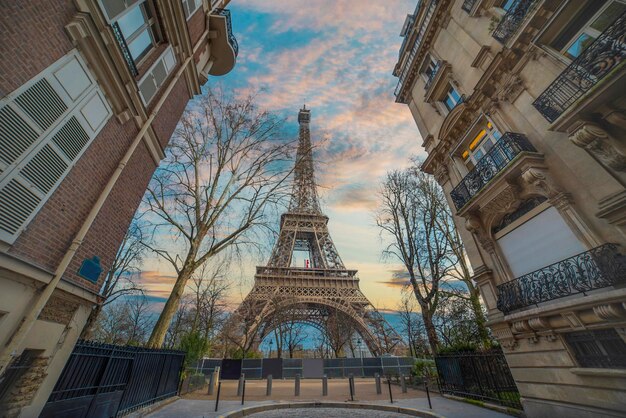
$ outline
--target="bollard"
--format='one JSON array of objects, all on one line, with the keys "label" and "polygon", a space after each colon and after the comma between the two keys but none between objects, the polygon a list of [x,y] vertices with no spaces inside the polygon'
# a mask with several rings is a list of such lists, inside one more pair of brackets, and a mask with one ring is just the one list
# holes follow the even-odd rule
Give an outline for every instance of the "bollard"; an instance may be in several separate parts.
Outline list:
[{"label": "bollard", "polygon": [[300,374],[296,374],[295,379],[295,396],[300,396]]},{"label": "bollard", "polygon": [[241,405],[244,405],[245,393],[245,385],[246,383],[244,378],[242,389]]},{"label": "bollard", "polygon": [[426,379],[424,383],[429,405],[429,408],[432,409],[431,399],[430,397],[428,385],[428,380]]},{"label": "bollard", "polygon": [[377,372],[375,375],[375,382],[376,390],[376,394],[379,395],[382,393],[381,382],[381,378],[379,374]]},{"label": "bollard", "polygon": [[401,387],[402,389],[402,393],[407,393],[407,388],[405,376],[402,373],[400,376]]},{"label": "bollard", "polygon": [[245,380],[245,375],[246,374],[242,373],[239,380],[237,390],[237,396],[241,396],[244,382]]},{"label": "bollard", "polygon": [[271,396],[272,392],[272,376],[270,373],[267,378],[267,383],[266,396]]},{"label": "bollard", "polygon": [[208,395],[212,395],[213,393],[214,381],[215,377],[215,373],[213,372],[212,372],[209,377],[208,391],[207,393]]},{"label": "bollard", "polygon": [[349,376],[349,385],[351,401],[354,401],[354,377],[351,373]]},{"label": "bollard", "polygon": [[218,384],[217,394],[216,399],[215,405],[215,409],[216,413],[218,411],[218,407],[220,395],[221,389],[221,382],[222,384],[221,380]]},{"label": "bollard", "polygon": [[390,403],[393,403],[393,399],[392,395],[391,384],[390,378],[387,378],[388,388],[389,389]]},{"label": "bollard", "polygon": [[327,396],[328,394],[328,389],[327,376],[325,375],[323,375],[322,380],[322,396]]}]

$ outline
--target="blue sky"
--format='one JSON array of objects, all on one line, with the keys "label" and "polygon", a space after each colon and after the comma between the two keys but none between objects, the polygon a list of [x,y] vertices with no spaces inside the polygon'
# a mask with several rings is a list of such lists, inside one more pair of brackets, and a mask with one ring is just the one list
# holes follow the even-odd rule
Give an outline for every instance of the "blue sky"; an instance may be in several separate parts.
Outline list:
[{"label": "blue sky", "polygon": [[[251,90],[262,89],[258,99],[261,106],[287,117],[286,130],[297,136],[297,112],[304,102],[312,109],[312,140],[320,147],[316,150],[317,176],[324,211],[330,218],[329,229],[346,267],[358,269],[362,290],[378,308],[394,309],[400,299],[400,288],[396,284],[404,282],[396,262],[387,263],[381,260],[382,243],[374,219],[379,183],[386,171],[408,165],[408,157],[422,153],[420,137],[408,107],[394,102],[393,91],[397,80],[391,73],[396,62],[401,41],[399,33],[406,15],[415,9],[415,0],[366,1],[362,0],[233,0],[229,5],[235,35],[239,44],[239,54],[235,68],[227,76],[209,79],[209,83],[220,83],[224,89]],[[156,298],[166,296],[175,279],[166,264],[155,259],[148,262],[142,280],[150,295]],[[253,270],[257,260],[243,267],[230,296],[235,305],[253,284]]]}]

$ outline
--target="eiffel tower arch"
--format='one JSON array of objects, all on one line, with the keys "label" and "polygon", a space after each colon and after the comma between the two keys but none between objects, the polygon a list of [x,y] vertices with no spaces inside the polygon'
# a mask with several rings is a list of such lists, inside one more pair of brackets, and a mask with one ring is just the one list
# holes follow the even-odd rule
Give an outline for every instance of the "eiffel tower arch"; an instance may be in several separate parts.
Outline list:
[{"label": "eiffel tower arch", "polygon": [[[323,214],[319,202],[315,181],[310,132],[310,111],[304,107],[298,113],[299,137],[293,188],[288,211],[281,215],[279,235],[267,264],[257,267],[253,288],[232,316],[230,325],[237,324],[238,336],[243,346],[252,347],[258,344],[288,317],[290,321],[300,322],[323,330],[330,315],[340,316],[351,324],[353,329],[361,336],[371,353],[379,355],[392,351],[401,340],[397,333],[392,329],[360,290],[357,270],[347,270],[330,236],[328,228],[329,218]],[[294,255],[296,251],[308,254],[307,265],[294,267]]]}]

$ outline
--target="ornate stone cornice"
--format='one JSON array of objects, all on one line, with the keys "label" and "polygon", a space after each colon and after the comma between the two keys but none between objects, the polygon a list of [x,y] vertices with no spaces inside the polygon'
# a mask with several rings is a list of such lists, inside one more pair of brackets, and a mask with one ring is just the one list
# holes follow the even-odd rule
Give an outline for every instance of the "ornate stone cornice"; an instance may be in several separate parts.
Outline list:
[{"label": "ornate stone cornice", "polygon": [[621,152],[612,142],[609,135],[602,127],[595,123],[591,122],[585,122],[570,134],[569,138],[573,144],[584,149],[604,165],[611,169],[618,171],[626,171],[626,155]]}]

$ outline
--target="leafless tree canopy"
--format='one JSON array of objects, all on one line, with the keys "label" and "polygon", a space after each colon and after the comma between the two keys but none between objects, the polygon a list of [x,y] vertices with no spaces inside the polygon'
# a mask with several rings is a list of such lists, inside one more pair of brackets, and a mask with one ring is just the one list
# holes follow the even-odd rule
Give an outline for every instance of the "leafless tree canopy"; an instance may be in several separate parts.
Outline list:
[{"label": "leafless tree canopy", "polygon": [[239,98],[210,89],[197,105],[185,112],[172,138],[166,158],[157,171],[148,188],[143,207],[147,212],[145,218],[150,225],[153,239],[145,243],[151,250],[172,266],[177,275],[177,281],[149,341],[149,346],[158,347],[163,343],[166,331],[177,309],[188,281],[197,269],[211,258],[227,249],[237,251],[244,245],[254,245],[264,241],[255,236],[269,227],[275,218],[270,216],[272,207],[282,202],[289,190],[286,180],[294,166],[288,161],[295,143],[279,138],[282,121],[271,113],[261,110],[256,106],[254,96]]}]

